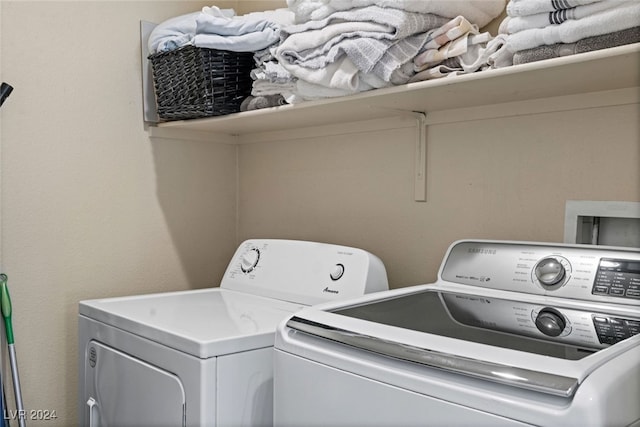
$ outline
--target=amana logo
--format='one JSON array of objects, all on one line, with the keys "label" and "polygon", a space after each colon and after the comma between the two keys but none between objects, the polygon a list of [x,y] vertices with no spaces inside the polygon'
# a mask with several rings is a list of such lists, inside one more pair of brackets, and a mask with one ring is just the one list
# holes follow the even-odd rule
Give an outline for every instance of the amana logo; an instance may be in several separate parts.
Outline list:
[{"label": "amana logo", "polygon": [[337,294],[340,292],[337,290],[331,289],[328,287],[327,287],[323,289],[323,292]]}]

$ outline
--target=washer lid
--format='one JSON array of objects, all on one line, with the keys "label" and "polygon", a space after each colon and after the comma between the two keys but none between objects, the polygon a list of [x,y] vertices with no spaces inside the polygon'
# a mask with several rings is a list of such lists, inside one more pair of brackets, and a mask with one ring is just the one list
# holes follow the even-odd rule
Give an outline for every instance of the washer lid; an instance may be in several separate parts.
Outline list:
[{"label": "washer lid", "polygon": [[[537,315],[538,306],[532,303],[469,293],[444,291],[428,285],[385,292],[345,303],[305,308],[288,320],[276,339],[276,347],[285,351],[297,352],[292,340],[287,342],[287,328],[397,359],[406,360],[448,371],[494,382],[565,397],[573,395],[579,383],[602,363],[640,344],[640,335],[628,338],[612,346],[599,344],[596,334],[588,329],[593,318],[592,312],[575,312],[570,316],[576,339],[571,334],[554,338],[547,337],[535,327],[533,316]],[[571,311],[563,309],[563,316]]]},{"label": "washer lid", "polygon": [[126,331],[200,358],[206,358],[264,347],[273,346],[275,328],[286,316],[300,309],[301,305],[224,289],[217,288],[212,289],[112,298],[84,301],[79,304],[79,310],[81,315]]}]

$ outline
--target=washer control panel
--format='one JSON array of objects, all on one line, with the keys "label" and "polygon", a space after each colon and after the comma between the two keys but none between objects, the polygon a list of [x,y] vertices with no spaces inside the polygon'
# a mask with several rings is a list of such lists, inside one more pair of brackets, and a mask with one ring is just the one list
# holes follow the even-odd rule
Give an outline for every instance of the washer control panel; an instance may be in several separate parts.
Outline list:
[{"label": "washer control panel", "polygon": [[595,329],[600,343],[603,344],[614,344],[620,341],[640,333],[640,320],[635,320],[594,314],[592,317]]},{"label": "washer control panel", "polygon": [[598,246],[524,242],[478,241],[461,241],[453,244],[449,249],[439,271],[439,278],[447,282],[533,294],[629,305],[640,305],[640,250],[629,248],[615,248]]},{"label": "washer control panel", "polygon": [[552,306],[485,296],[454,293],[441,293],[441,297],[451,317],[458,322],[466,325],[575,345],[582,347],[596,349],[604,348],[640,333],[640,311],[637,317],[632,317],[629,310],[614,316],[604,313],[557,306]]},{"label": "washer control panel", "polygon": [[623,298],[640,299],[640,260],[621,259],[609,258],[601,258],[592,290],[593,295],[608,295],[614,297]]}]

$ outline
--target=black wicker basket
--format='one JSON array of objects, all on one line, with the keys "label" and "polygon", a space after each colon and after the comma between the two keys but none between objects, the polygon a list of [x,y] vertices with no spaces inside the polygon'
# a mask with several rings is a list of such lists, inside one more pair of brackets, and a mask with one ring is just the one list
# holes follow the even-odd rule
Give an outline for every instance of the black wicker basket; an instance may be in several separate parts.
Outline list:
[{"label": "black wicker basket", "polygon": [[151,62],[159,117],[164,120],[180,120],[216,116],[239,112],[242,101],[251,94],[252,82],[250,73],[255,64],[252,52],[235,52],[188,46],[171,51],[158,53],[148,57]]}]

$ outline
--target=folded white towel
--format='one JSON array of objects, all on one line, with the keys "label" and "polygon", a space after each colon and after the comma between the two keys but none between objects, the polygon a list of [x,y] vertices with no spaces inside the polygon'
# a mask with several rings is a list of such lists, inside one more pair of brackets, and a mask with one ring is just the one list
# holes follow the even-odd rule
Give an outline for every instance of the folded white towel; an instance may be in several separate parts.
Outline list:
[{"label": "folded white towel", "polygon": [[[621,6],[626,1],[614,0],[604,0],[593,3],[568,9],[563,9],[552,12],[546,12],[532,15],[511,17],[507,16],[501,23],[498,32],[504,34],[511,34],[528,29],[537,28],[542,28],[551,25],[557,25],[569,20],[581,19],[599,12],[616,7]],[[625,3],[635,2],[638,0],[632,0]]]},{"label": "folded white towel", "polygon": [[266,62],[274,60],[275,58],[272,53],[272,47],[270,47],[265,49],[259,50],[254,53],[254,62],[255,62],[257,66],[259,66]]},{"label": "folded white towel", "polygon": [[466,18],[459,16],[450,21],[441,27],[429,32],[429,40],[422,49],[422,51],[413,60],[416,71],[421,71],[451,56],[456,56],[461,53],[456,53],[456,48],[460,43],[452,45],[451,41],[465,37],[464,44],[466,50],[466,36],[479,33],[477,26],[470,23]]},{"label": "folded white towel", "polygon": [[153,29],[148,40],[148,49],[151,54],[172,50],[190,43],[195,35],[196,29],[196,17],[202,12],[195,12],[188,14],[171,18],[162,22]]},{"label": "folded white towel", "polygon": [[231,9],[222,10],[217,7],[204,7],[201,11],[172,18],[158,25],[150,35],[148,43],[150,53],[168,51],[190,44],[200,47],[241,52],[252,52],[260,50],[277,43],[280,39],[280,25],[290,25],[294,19],[293,13],[286,9],[279,9],[274,11],[258,12],[240,16],[234,16],[235,12]]},{"label": "folded white towel", "polygon": [[336,11],[365,7],[373,5],[385,8],[392,8],[412,12],[435,14],[447,18],[453,18],[460,15],[481,27],[487,24],[493,19],[501,14],[504,9],[506,0],[287,0],[288,7],[296,13],[296,22],[305,22],[311,20],[320,20],[330,15]]},{"label": "folded white towel", "polygon": [[320,69],[340,60],[346,55],[359,70],[365,73],[373,73],[388,82],[395,71],[404,64],[410,61],[417,54],[428,39],[428,31],[446,24],[447,19],[435,15],[407,12],[399,9],[381,8],[374,5],[365,8],[355,9],[335,13],[320,21],[312,21],[283,29],[281,35],[285,38],[276,49],[276,56],[279,62],[293,74],[301,78],[300,67],[311,69]]},{"label": "folded white towel", "polygon": [[[424,57],[425,61],[419,66],[415,66],[414,71],[419,72],[425,70],[448,59],[465,55],[469,56],[470,51],[474,50],[477,51],[479,45],[487,43],[491,38],[489,33],[476,34],[468,33],[452,41],[439,48],[423,52],[429,55]],[[473,60],[470,62],[475,62],[475,58],[479,55],[476,53]],[[476,71],[479,67],[475,67],[472,71]],[[462,60],[463,65],[466,62]]]},{"label": "folded white towel", "polygon": [[429,41],[425,44],[424,49],[436,49],[453,40],[471,31],[477,33],[478,29],[478,25],[470,23],[464,16],[458,16],[437,29],[433,30],[429,33]]},{"label": "folded white towel", "polygon": [[512,53],[539,46],[560,43],[572,43],[584,38],[615,32],[637,26],[640,21],[640,2],[621,3],[620,7],[603,11],[581,19],[568,21],[558,25],[551,25],[544,28],[524,30],[507,36],[506,48]]},{"label": "folded white towel", "polygon": [[296,83],[296,88],[293,99],[290,98],[285,95],[285,99],[290,103],[296,103],[305,100],[314,100],[352,95],[356,93],[373,89],[374,88],[368,85],[361,79],[359,79],[360,83],[359,87],[354,91],[327,87],[319,85],[303,80],[298,80]]},{"label": "folded white towel", "polygon": [[239,52],[254,52],[276,43],[279,39],[278,30],[271,28],[265,28],[260,31],[256,31],[238,35],[223,35],[204,33],[195,35],[191,43],[196,47]]},{"label": "folded white towel", "polygon": [[316,84],[303,80],[296,80],[294,89],[289,91],[283,90],[281,93],[288,103],[295,104],[305,101],[336,97],[340,97],[374,89],[386,87],[392,85],[388,82],[384,82],[376,76],[370,73],[365,73],[359,72],[357,78],[359,83],[355,89],[348,89],[332,88]]},{"label": "folded white towel", "polygon": [[455,75],[471,73],[492,67],[488,60],[497,47],[488,43],[493,37],[487,32],[475,35],[469,34],[452,41],[443,48],[451,44],[452,46],[447,51],[442,63],[431,67],[425,67],[408,81],[412,82],[442,77],[449,75]]},{"label": "folded white towel", "polygon": [[253,81],[251,94],[254,96],[264,96],[281,94],[287,92],[291,92],[296,90],[296,81],[291,81],[284,83],[273,83],[266,81],[261,80]]},{"label": "folded white towel", "polygon": [[357,92],[362,86],[358,76],[359,70],[347,56],[343,56],[342,58],[321,68],[311,69],[295,64],[287,64],[286,68],[292,75],[301,80],[323,87],[342,90],[349,92]]},{"label": "folded white towel", "polygon": [[235,17],[228,17],[217,13],[218,7],[204,7],[202,13],[196,16],[196,34],[192,43],[198,47],[225,50],[239,52],[254,52],[275,44],[280,38],[280,26],[274,22],[265,18],[269,15],[262,13],[256,13]]},{"label": "folded white towel", "polygon": [[395,30],[392,26],[373,22],[361,22],[345,21],[326,26],[323,28],[313,30],[311,29],[297,32],[285,38],[281,41],[280,45],[275,48],[276,56],[289,62],[300,62],[309,61],[315,58],[325,55],[337,44],[346,39],[351,39],[360,37],[379,38],[393,38]]},{"label": "folded white towel", "polygon": [[569,9],[575,7],[600,1],[602,0],[510,0],[506,8],[506,12],[508,16],[525,16],[565,9]]},{"label": "folded white towel", "polygon": [[335,12],[324,18],[286,27],[282,29],[282,37],[285,38],[291,35],[308,31],[321,29],[333,24],[344,23],[350,23],[354,24],[365,23],[375,23],[384,25],[394,29],[389,35],[385,35],[380,38],[392,38],[397,40],[408,36],[444,25],[449,20],[445,19],[441,19],[441,16],[436,17],[432,14],[411,12],[400,9],[392,8],[387,8],[372,4],[373,5]]},{"label": "folded white towel", "polygon": [[513,65],[513,54],[506,49],[506,44],[508,36],[503,34],[499,34],[487,43],[487,49],[492,52],[489,56],[488,61],[490,68],[501,68],[511,66]]},{"label": "folded white towel", "polygon": [[372,72],[384,80],[396,84],[402,84],[406,83],[413,73],[413,64],[412,60],[424,45],[428,37],[426,34],[419,34],[404,39],[391,45],[385,52],[378,62],[373,67]]},{"label": "folded white towel", "polygon": [[283,83],[291,81],[294,78],[282,65],[275,61],[269,61],[262,64],[260,68],[255,69],[251,71],[251,76],[253,80],[265,80],[274,83]]}]

